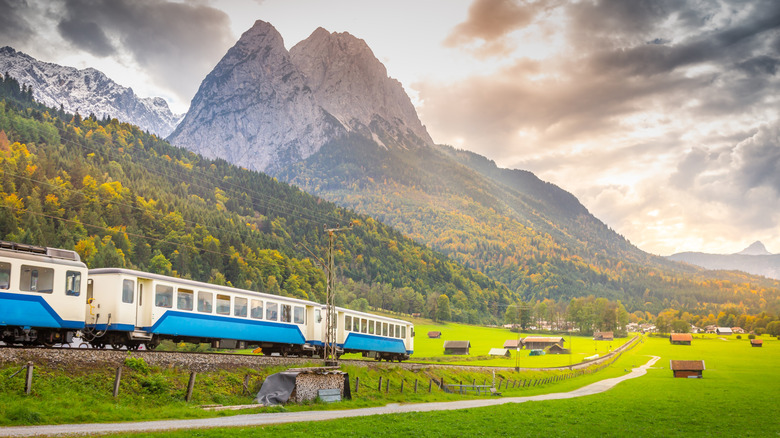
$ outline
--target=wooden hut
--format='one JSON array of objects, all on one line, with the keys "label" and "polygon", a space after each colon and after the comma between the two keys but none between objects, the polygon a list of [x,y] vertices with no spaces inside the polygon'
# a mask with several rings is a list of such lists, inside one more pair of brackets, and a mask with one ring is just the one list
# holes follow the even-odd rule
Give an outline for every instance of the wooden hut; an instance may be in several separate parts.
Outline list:
[{"label": "wooden hut", "polygon": [[521,349],[522,347],[522,340],[512,339],[514,340],[506,340],[504,344],[503,343],[503,348],[513,350]]},{"label": "wooden hut", "polygon": [[715,331],[717,335],[732,335],[733,333],[732,329],[729,327],[717,327]]},{"label": "wooden hut", "polygon": [[441,336],[441,332],[439,331],[429,331],[428,333],[428,337],[432,339],[439,339]]},{"label": "wooden hut", "polygon": [[570,354],[570,350],[563,347],[557,344],[554,344],[546,350],[548,354]]},{"label": "wooden hut", "polygon": [[762,347],[763,345],[763,340],[759,339],[751,339],[750,342],[751,346],[754,347]]},{"label": "wooden hut", "polygon": [[492,348],[489,352],[490,357],[491,356],[496,356],[511,357],[511,352],[509,349],[503,348]]},{"label": "wooden hut", "polygon": [[595,332],[593,338],[596,341],[612,341],[614,340],[614,336],[613,332]]},{"label": "wooden hut", "polygon": [[468,355],[470,347],[470,341],[444,341],[444,354],[461,355]]},{"label": "wooden hut", "polygon": [[564,345],[564,337],[532,337],[530,336],[523,339],[523,344],[524,348],[529,350],[534,349],[541,349],[543,350],[555,344],[562,346]]},{"label": "wooden hut", "polygon": [[702,378],[703,370],[705,370],[705,364],[703,360],[670,360],[670,368],[673,372],[674,378]]},{"label": "wooden hut", "polygon": [[689,333],[672,333],[670,336],[670,343],[674,345],[691,345],[692,339],[692,335]]}]

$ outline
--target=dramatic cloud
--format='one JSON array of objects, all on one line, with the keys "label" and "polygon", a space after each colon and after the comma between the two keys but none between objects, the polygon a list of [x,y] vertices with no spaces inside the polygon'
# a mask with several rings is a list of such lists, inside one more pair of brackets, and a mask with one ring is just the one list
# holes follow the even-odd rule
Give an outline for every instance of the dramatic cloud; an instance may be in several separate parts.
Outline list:
[{"label": "dramatic cloud", "polygon": [[64,7],[64,15],[57,24],[61,36],[72,44],[97,56],[107,56],[117,50],[122,50],[152,77],[157,78],[165,86],[184,98],[192,95],[204,77],[234,42],[229,26],[230,20],[224,12],[199,3],[180,3],[150,0],[120,0],[100,2],[89,0],[66,0]]},{"label": "dramatic cloud", "polygon": [[[777,73],[780,62],[780,1],[724,1],[714,2],[591,0],[576,2],[540,2],[474,0],[466,21],[456,26],[443,44],[474,54],[474,41],[484,41],[479,57],[489,55],[496,44],[510,51],[513,40],[519,49],[501,55],[502,67],[452,83],[426,81],[415,85],[422,102],[420,112],[434,139],[481,152],[505,166],[529,169],[575,193],[593,212],[645,249],[660,253],[699,248],[683,246],[701,244],[708,235],[717,235],[721,243],[743,239],[780,240],[776,230],[780,222],[775,206],[780,205],[780,145],[777,128],[780,123],[780,78]],[[517,33],[530,27],[564,39],[565,44],[543,57],[524,57]]]},{"label": "dramatic cloud", "polygon": [[25,16],[25,12],[29,9],[25,0],[0,0],[0,42],[3,45],[18,45],[18,43],[27,39],[33,35],[33,31]]}]

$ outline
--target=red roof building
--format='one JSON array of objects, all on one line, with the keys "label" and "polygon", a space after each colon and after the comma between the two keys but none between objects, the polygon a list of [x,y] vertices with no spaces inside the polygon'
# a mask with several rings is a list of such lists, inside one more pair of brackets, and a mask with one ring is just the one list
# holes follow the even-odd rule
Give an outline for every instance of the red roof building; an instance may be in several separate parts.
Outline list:
[{"label": "red roof building", "polygon": [[670,360],[670,368],[673,372],[674,378],[703,378],[703,371],[705,368],[705,364],[703,360]]},{"label": "red roof building", "polygon": [[692,335],[689,333],[672,333],[670,336],[670,343],[674,345],[691,345],[692,339]]}]

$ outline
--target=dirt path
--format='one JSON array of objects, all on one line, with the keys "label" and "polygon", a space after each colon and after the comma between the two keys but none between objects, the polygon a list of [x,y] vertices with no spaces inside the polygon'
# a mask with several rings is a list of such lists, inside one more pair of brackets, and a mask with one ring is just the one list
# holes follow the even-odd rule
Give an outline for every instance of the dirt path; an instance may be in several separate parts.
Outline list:
[{"label": "dirt path", "polygon": [[128,423],[107,423],[12,427],[0,427],[0,437],[12,437],[101,434],[124,432],[161,431],[180,429],[191,429],[221,427],[240,427],[299,422],[317,421],[385,414],[465,409],[492,406],[509,403],[521,403],[529,401],[552,400],[579,397],[600,393],[608,390],[622,381],[642,376],[661,357],[653,356],[647,363],[620,377],[602,380],[572,391],[563,393],[554,393],[522,397],[510,397],[443,402],[398,405],[394,404],[380,407],[345,410],[250,414],[216,418],[185,420],[168,420]]}]

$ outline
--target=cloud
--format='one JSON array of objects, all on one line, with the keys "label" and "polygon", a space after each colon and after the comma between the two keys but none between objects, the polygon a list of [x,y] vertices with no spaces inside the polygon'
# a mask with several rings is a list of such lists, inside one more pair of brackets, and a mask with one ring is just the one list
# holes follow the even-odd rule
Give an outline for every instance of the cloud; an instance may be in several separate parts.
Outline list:
[{"label": "cloud", "polygon": [[115,0],[111,1],[65,0],[64,13],[58,24],[59,33],[76,47],[81,48],[97,56],[106,56],[120,50],[131,61],[136,63],[161,85],[183,98],[193,95],[201,81],[234,42],[229,19],[224,12],[200,3],[184,3],[150,0]]},{"label": "cloud", "polygon": [[[725,242],[729,239],[780,240],[776,231],[780,222],[780,165],[780,145],[777,128],[780,124],[780,3],[772,0],[747,2],[723,0],[718,2],[591,0],[576,2],[501,2],[474,0],[467,20],[453,29],[445,44],[469,50],[479,41],[483,51],[497,44],[508,50],[500,67],[453,83],[421,82],[415,85],[421,101],[420,115],[435,140],[483,153],[504,166],[530,170],[576,194],[591,211],[644,248],[659,253],[671,253],[686,243]],[[564,48],[539,59],[527,59],[521,50],[511,51],[519,32],[530,27],[565,40]]]},{"label": "cloud", "polygon": [[30,8],[25,0],[0,0],[0,30],[0,41],[3,41],[3,45],[18,46],[19,43],[31,37],[34,33],[29,22],[25,16],[25,12]]}]

